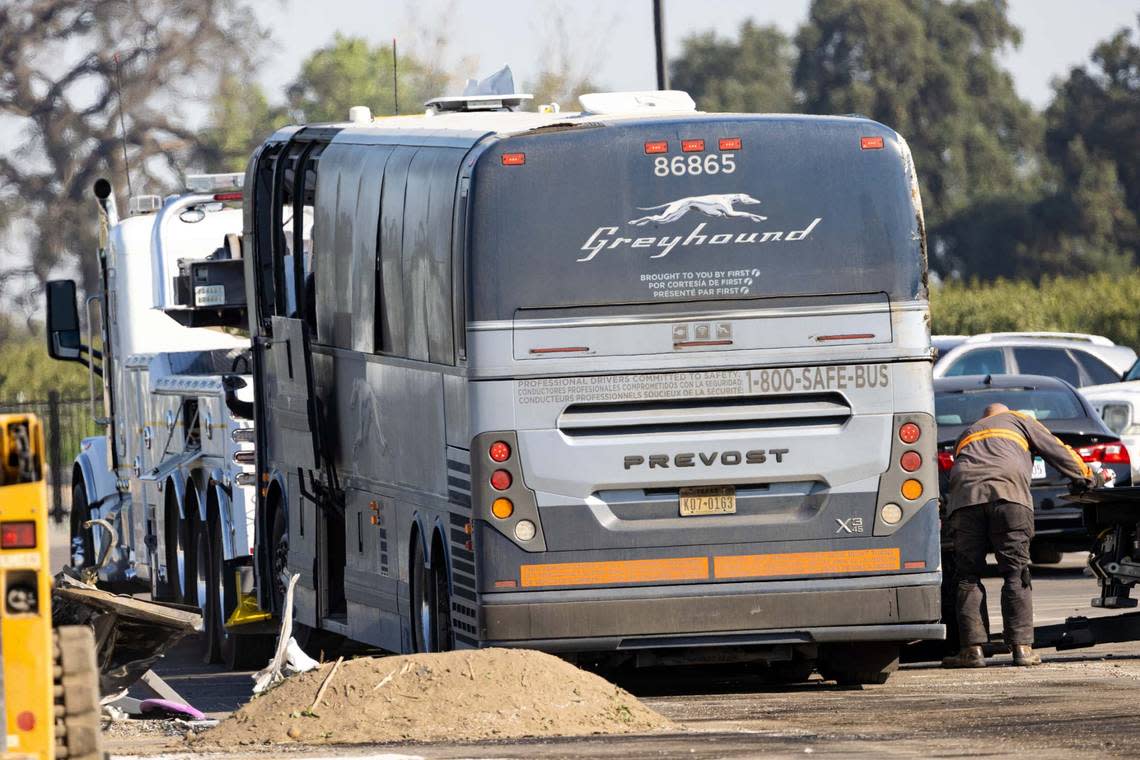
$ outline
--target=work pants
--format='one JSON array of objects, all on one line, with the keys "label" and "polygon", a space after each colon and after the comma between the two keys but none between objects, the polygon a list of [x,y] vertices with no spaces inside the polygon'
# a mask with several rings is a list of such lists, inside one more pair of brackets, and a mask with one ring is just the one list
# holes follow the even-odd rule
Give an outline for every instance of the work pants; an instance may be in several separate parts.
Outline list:
[{"label": "work pants", "polygon": [[978,645],[988,642],[987,629],[988,614],[985,590],[980,579],[984,570],[987,552],[992,550],[996,557],[999,571],[1003,581],[1001,600],[1005,644],[1031,645],[1034,640],[1032,590],[1029,570],[1030,556],[1030,542],[1034,534],[1034,517],[1032,508],[1010,502],[996,501],[957,509],[950,515],[949,524],[956,563],[957,585],[956,605],[961,646]]}]

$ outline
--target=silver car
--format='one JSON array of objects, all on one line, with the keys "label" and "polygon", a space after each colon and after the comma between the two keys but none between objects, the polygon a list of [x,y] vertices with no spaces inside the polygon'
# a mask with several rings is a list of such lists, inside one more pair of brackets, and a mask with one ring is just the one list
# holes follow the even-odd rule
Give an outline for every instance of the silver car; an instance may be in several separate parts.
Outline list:
[{"label": "silver car", "polygon": [[1117,345],[1103,336],[1068,333],[1027,332],[1023,333],[989,333],[972,336],[942,353],[936,362],[933,373],[935,378],[971,375],[1030,374],[1057,377],[1079,387],[1119,382],[1122,376],[1136,361],[1137,355],[1131,348]]}]

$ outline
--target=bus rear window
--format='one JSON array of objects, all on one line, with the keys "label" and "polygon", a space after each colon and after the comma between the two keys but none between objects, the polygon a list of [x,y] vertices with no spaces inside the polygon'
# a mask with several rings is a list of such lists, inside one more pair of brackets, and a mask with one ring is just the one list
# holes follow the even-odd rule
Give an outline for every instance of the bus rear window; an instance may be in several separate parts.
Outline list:
[{"label": "bus rear window", "polygon": [[[911,194],[902,150],[860,151],[858,122],[830,118],[806,126],[803,120],[739,119],[701,123],[708,135],[703,153],[681,154],[679,142],[672,141],[674,157],[647,154],[643,145],[666,128],[646,124],[507,139],[488,153],[526,152],[526,164],[506,167],[494,158],[481,162],[475,176],[469,255],[472,281],[471,313],[475,320],[511,319],[517,309],[650,304],[850,293],[885,292],[893,299],[924,297],[924,266],[919,216]],[[740,135],[740,150],[716,151],[718,132]],[[658,172],[661,159],[687,168],[680,174]]]}]

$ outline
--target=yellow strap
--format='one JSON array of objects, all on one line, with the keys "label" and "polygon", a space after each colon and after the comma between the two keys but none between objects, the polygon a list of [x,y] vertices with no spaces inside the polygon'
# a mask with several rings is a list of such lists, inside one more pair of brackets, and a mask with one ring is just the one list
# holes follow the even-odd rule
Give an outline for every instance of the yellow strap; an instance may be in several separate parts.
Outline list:
[{"label": "yellow strap", "polygon": [[1002,438],[1016,442],[1022,448],[1027,452],[1030,448],[1027,440],[1021,435],[1015,431],[1002,429],[987,429],[971,434],[962,440],[955,451],[955,457],[966,446],[974,442],[991,438]]}]

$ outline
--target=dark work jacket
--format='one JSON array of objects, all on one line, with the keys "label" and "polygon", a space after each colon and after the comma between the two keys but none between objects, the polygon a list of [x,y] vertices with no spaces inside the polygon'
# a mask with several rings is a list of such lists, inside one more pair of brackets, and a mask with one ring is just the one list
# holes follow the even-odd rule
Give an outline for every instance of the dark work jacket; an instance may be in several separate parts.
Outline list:
[{"label": "dark work jacket", "polygon": [[985,417],[968,427],[959,437],[954,450],[955,459],[949,477],[949,496],[945,506],[947,517],[959,508],[1001,500],[1016,503],[1032,509],[1033,502],[1030,490],[1033,456],[1038,455],[1082,489],[1104,485],[1103,475],[1093,472],[1074,450],[1058,439],[1040,421],[1021,413],[1009,411]]}]

